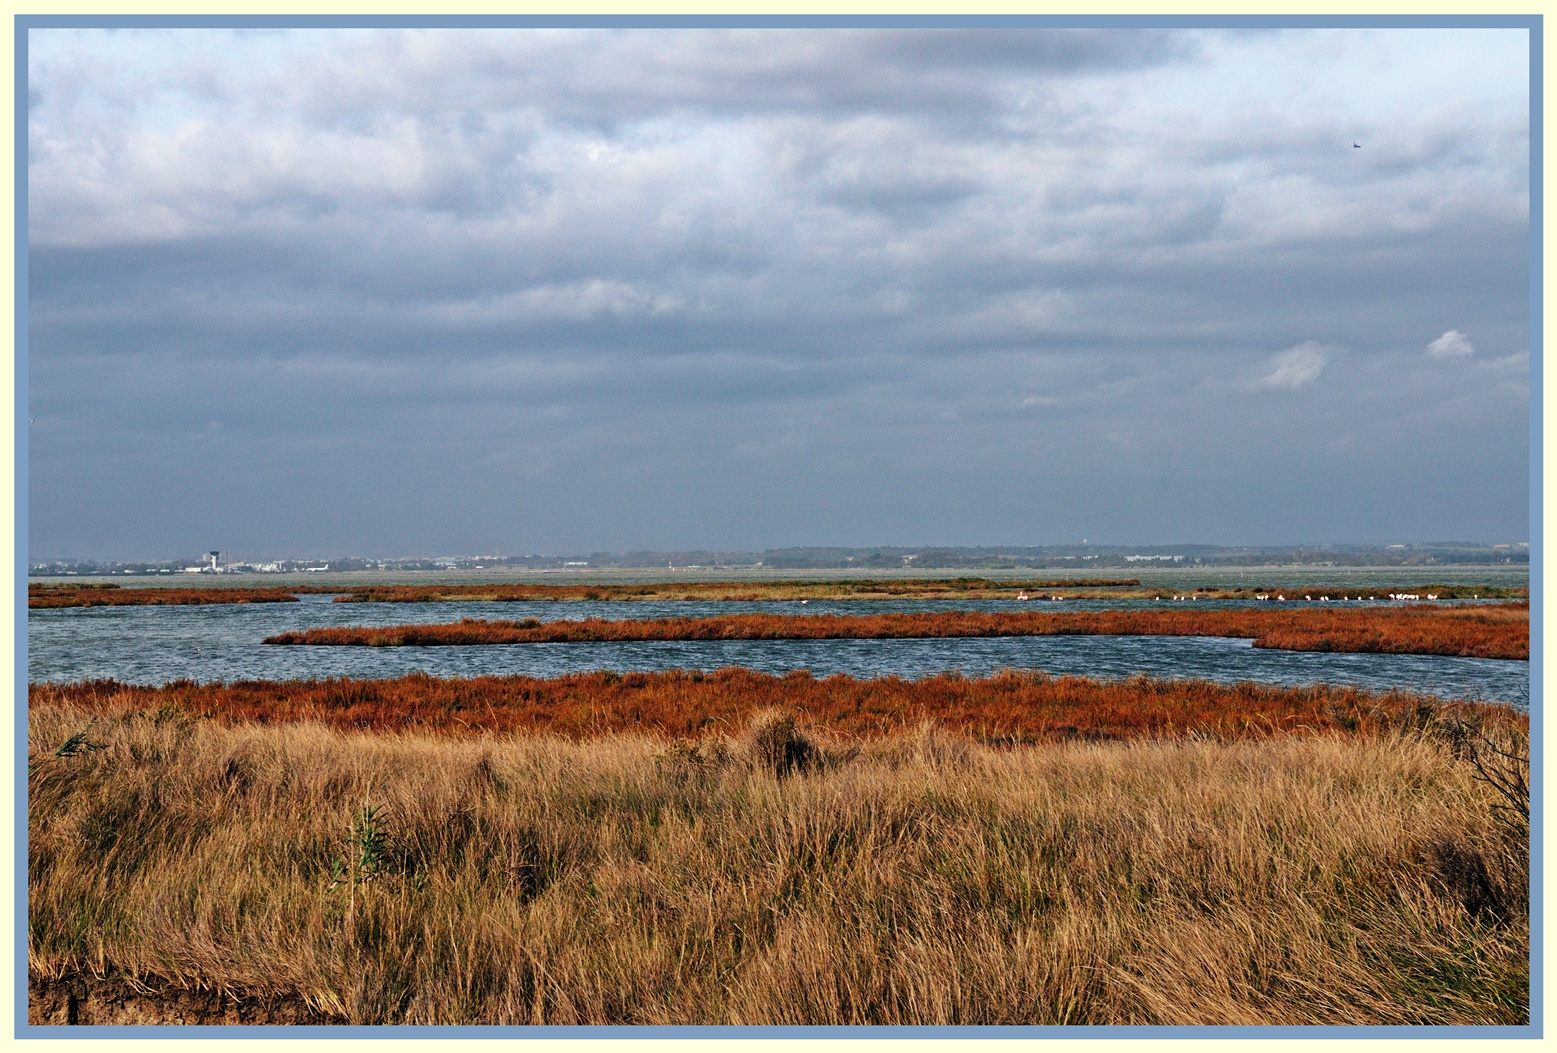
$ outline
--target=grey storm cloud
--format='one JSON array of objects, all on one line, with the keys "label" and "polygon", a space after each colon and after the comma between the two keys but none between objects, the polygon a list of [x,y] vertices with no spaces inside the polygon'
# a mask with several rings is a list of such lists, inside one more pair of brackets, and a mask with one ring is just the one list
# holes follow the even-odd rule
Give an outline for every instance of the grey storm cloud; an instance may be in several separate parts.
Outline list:
[{"label": "grey storm cloud", "polygon": [[[1042,543],[1085,536],[1144,542],[1523,536],[1528,515],[1528,43],[1524,31],[748,30],[30,31],[28,76],[30,545],[37,555],[161,555],[222,546],[254,555],[875,543]],[[1476,507],[1442,501],[1474,474]]]}]

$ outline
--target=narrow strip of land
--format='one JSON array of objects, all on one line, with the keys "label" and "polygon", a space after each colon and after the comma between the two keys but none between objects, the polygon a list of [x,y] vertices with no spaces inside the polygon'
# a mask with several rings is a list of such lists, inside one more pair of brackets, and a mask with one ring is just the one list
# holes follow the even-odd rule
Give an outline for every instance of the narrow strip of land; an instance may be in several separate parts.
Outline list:
[{"label": "narrow strip of land", "polygon": [[1084,589],[1090,594],[1109,594],[1141,585],[1138,579],[1081,579],[1006,581],[967,577],[952,579],[723,582],[700,581],[620,584],[501,584],[497,583],[347,586],[301,585],[274,587],[248,586],[188,586],[124,587],[114,583],[30,583],[29,608],[291,602],[303,594],[339,593],[335,602],[356,603],[606,601],[734,601],[840,599],[1012,599],[1042,592],[1046,598],[1058,589],[1073,595]]},{"label": "narrow strip of land", "polygon": [[417,602],[638,601],[736,601],[850,599],[1012,599],[1029,594],[1064,592],[1073,595],[1080,589],[1109,595],[1141,585],[1138,579],[1100,579],[1000,580],[972,577],[940,579],[880,579],[662,582],[621,584],[545,584],[391,585],[356,588],[335,600],[342,603]]},{"label": "narrow strip of land", "polygon": [[28,607],[32,609],[109,606],[171,606],[217,604],[274,603],[297,602],[297,593],[319,590],[308,588],[209,587],[189,588],[174,587],[122,588],[115,586],[54,586],[33,584],[29,586]]},{"label": "narrow strip of land", "polygon": [[335,599],[340,603],[615,601],[724,601],[739,602],[812,600],[995,599],[1044,601],[1054,599],[1272,599],[1308,599],[1392,600],[1405,593],[1419,599],[1515,599],[1528,597],[1528,589],[1485,585],[1419,585],[1370,588],[1342,585],[1305,586],[1297,590],[1273,586],[1176,588],[1144,585],[1137,579],[1002,580],[966,577],[950,579],[792,581],[674,582],[619,584],[541,584],[395,585],[358,587]]},{"label": "narrow strip of land", "polygon": [[1187,635],[1253,638],[1257,647],[1291,650],[1412,654],[1527,660],[1529,656],[1529,612],[1527,602],[1472,606],[1419,605],[1373,609],[1302,608],[1225,610],[1123,610],[1055,613],[957,611],[856,616],[747,614],[710,618],[487,621],[468,619],[456,623],[369,627],[323,627],[271,636],[264,643],[282,645],[424,646],[599,642],[944,638],[1058,635]]},{"label": "narrow strip of land", "polygon": [[29,608],[291,602],[302,594],[336,594],[337,603],[664,601],[740,602],[834,600],[988,600],[1117,599],[1252,600],[1260,598],[1298,600],[1393,600],[1399,597],[1446,600],[1528,598],[1528,589],[1486,585],[1420,585],[1367,588],[1321,585],[1284,590],[1275,586],[1170,588],[1142,586],[1138,579],[1069,579],[1010,581],[970,577],[951,579],[793,581],[673,582],[617,584],[527,584],[344,585],[124,587],[116,584],[30,583]]}]

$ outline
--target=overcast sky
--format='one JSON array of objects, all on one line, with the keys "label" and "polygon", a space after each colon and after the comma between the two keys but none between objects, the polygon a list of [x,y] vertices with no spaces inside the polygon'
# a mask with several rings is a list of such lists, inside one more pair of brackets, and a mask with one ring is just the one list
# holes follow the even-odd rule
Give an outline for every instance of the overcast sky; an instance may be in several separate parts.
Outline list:
[{"label": "overcast sky", "polygon": [[1357,30],[1260,32],[803,30],[33,31],[29,35],[29,546],[32,557],[167,558],[219,547],[240,556],[566,553],[645,548],[1195,542],[1238,544],[1528,539],[1528,40],[1525,30]]}]

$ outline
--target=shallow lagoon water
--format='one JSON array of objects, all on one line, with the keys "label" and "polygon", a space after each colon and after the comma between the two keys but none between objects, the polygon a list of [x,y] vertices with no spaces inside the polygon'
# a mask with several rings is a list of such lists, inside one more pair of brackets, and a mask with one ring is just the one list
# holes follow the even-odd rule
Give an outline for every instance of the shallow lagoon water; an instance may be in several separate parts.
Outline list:
[{"label": "shallow lagoon water", "polygon": [[1052,674],[1115,678],[1137,675],[1295,685],[1323,682],[1381,690],[1399,688],[1453,698],[1476,698],[1529,707],[1529,667],[1527,662],[1430,656],[1317,653],[1255,649],[1250,640],[1208,637],[1086,636],[947,639],[591,643],[399,648],[270,646],[260,642],[274,633],[328,625],[374,626],[458,621],[462,618],[514,619],[703,617],[753,612],[862,614],[932,610],[1076,610],[1191,606],[1205,609],[1271,605],[1226,601],[976,601],[646,602],[335,604],[329,596],[305,596],[299,603],[160,607],[104,607],[30,611],[28,617],[28,680],[56,682],[109,678],[131,683],[389,677],[420,671],[439,677],[518,674],[545,677],[590,670],[650,671],[674,667],[709,670],[736,664],[771,674],[807,668],[815,675],[920,677],[954,669],[971,678],[1005,668],[1038,669]]}]

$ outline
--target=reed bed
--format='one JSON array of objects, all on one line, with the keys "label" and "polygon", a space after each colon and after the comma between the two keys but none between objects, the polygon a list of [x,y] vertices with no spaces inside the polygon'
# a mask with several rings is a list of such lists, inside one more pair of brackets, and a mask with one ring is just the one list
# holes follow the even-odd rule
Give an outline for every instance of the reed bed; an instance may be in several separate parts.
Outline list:
[{"label": "reed bed", "polygon": [[[754,601],[832,599],[1014,599],[1029,594],[1033,600],[1059,595],[1068,598],[1148,598],[1251,599],[1280,591],[1263,587],[1228,589],[1202,587],[1191,590],[1141,589],[1138,579],[1085,579],[1006,581],[977,578],[943,579],[739,582],[692,582],[568,585],[540,584],[401,585],[349,586],[301,585],[278,587],[240,586],[185,586],[125,588],[117,584],[30,583],[29,608],[265,602],[289,602],[302,594],[338,594],[335,603],[601,601]],[[1414,593],[1448,599],[1528,597],[1528,589],[1487,586],[1413,586]],[[1321,586],[1304,590],[1314,598],[1324,595],[1376,600],[1393,599],[1387,590]]]},{"label": "reed bed", "polygon": [[1527,660],[1529,653],[1529,603],[1470,606],[1421,605],[1367,609],[1304,606],[1271,610],[1124,610],[1052,613],[955,611],[854,616],[749,614],[704,618],[487,621],[467,618],[457,623],[372,627],[325,627],[278,634],[263,641],[274,645],[425,646],[660,640],[881,639],[1059,635],[1187,635],[1254,638],[1255,646],[1290,650],[1420,654]]},{"label": "reed bed", "polygon": [[[448,585],[392,585],[360,587],[336,598],[339,603],[396,602],[643,601],[770,601],[828,599],[1014,599],[1025,595],[1034,600],[1052,598],[1252,599],[1283,594],[1280,588],[1263,586],[1233,588],[1199,587],[1192,589],[1142,588],[1139,579],[1068,579],[1012,581],[966,577],[951,579],[718,582],[684,582],[570,585],[494,584]],[[1413,585],[1410,592],[1445,599],[1528,598],[1528,589],[1483,585]],[[1403,587],[1361,589],[1353,586],[1307,586],[1291,598],[1326,596],[1359,600],[1387,600],[1404,591]]]},{"label": "reed bed", "polygon": [[788,580],[745,582],[670,582],[623,584],[542,584],[390,585],[359,587],[335,600],[342,603],[374,602],[657,601],[739,601],[821,599],[957,599],[1014,598],[1024,593],[1062,589],[1116,590],[1140,585],[1139,579],[1075,579],[1004,581],[974,577],[941,579],[854,579],[823,581]]},{"label": "reed bed", "polygon": [[1528,832],[1497,818],[1498,798],[1437,723],[1244,740],[1090,742],[990,749],[927,723],[866,742],[845,742],[789,712],[755,714],[746,725],[677,744],[645,735],[471,737],[345,732],[319,725],[208,721],[128,692],[91,706],[69,691],[32,696],[29,714],[28,955],[32,1022],[274,1021],[403,1024],[1521,1024],[1529,1019]]},{"label": "reed bed", "polygon": [[706,674],[696,671],[578,673],[549,679],[515,676],[442,679],[419,674],[380,680],[339,679],[138,686],[107,681],[29,685],[29,708],[67,706],[84,711],[161,710],[222,722],[314,723],[340,730],[415,731],[457,736],[541,732],[579,739],[618,732],[675,740],[735,729],[769,708],[793,712],[810,724],[850,738],[881,738],[923,721],[994,746],[1071,740],[1203,737],[1258,738],[1298,731],[1377,731],[1420,723],[1424,714],[1496,713],[1516,722],[1521,719],[1511,708],[1475,703],[1450,705],[1428,696],[1322,685],[1298,688],[1139,677],[1114,682],[1013,670],[978,679],[946,674],[910,681],[895,677],[857,679],[841,675],[818,679],[801,670],[779,677],[734,666]]},{"label": "reed bed", "polygon": [[29,585],[28,608],[33,609],[108,606],[146,606],[298,602],[296,593],[310,591],[306,588],[210,587],[185,588],[179,587],[123,588],[116,586],[44,587]]}]

